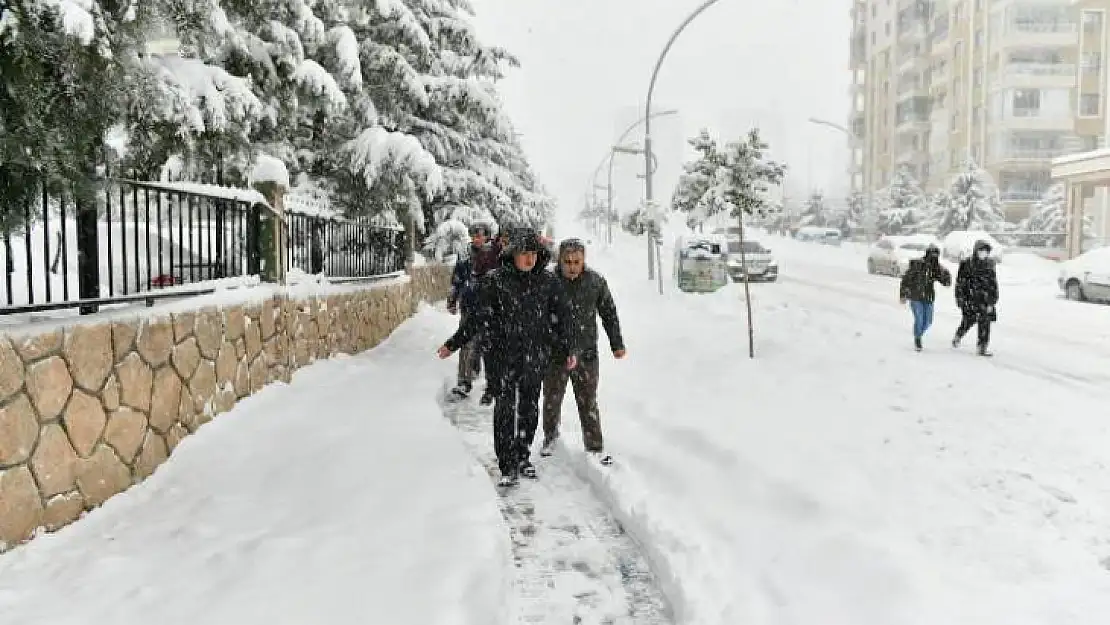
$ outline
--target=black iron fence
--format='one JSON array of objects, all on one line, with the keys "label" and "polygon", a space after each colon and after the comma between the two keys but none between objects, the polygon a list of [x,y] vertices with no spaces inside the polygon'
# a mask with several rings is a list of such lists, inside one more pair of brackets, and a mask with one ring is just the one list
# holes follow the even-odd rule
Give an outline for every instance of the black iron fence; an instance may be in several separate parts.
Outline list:
[{"label": "black iron fence", "polygon": [[[115,179],[107,182],[91,202],[42,193],[22,206],[2,208],[21,213],[21,228],[1,231],[3,283],[0,289],[0,315],[74,308],[85,314],[97,311],[100,306],[136,302],[152,303],[157,299],[212,292],[223,283],[258,276],[261,265],[261,224],[269,209],[260,195],[250,191],[182,183],[157,183]],[[396,273],[405,267],[404,229],[364,219],[354,220],[287,212],[284,256],[286,268],[342,279],[364,279]]]}]

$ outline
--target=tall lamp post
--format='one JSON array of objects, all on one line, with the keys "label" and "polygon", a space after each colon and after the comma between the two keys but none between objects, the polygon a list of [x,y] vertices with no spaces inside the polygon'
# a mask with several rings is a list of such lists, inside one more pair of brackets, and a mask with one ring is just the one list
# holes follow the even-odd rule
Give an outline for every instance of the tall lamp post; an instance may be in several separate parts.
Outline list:
[{"label": "tall lamp post", "polygon": [[[630,133],[647,122],[647,118],[640,118],[622,132],[615,143],[595,170],[593,175],[594,185],[602,167],[608,163],[607,196],[607,243],[612,244],[612,224],[615,214],[613,207],[613,158],[618,153],[642,154],[643,150],[628,148],[622,145]],[[678,109],[668,109],[654,113],[650,117],[655,118],[678,114]]]},{"label": "tall lamp post", "polygon": [[[858,137],[843,125],[826,120],[811,117],[807,120],[813,124],[832,128],[842,133],[848,137],[851,152],[852,170],[854,174],[856,152],[860,149],[860,142]],[[869,241],[875,239],[876,219],[874,208],[873,195],[869,187],[865,183],[864,188],[865,209],[864,218],[864,230]]]},{"label": "tall lamp post", "polygon": [[[660,55],[652,73],[646,98],[644,119],[645,123],[644,145],[645,159],[645,205],[650,207],[654,201],[653,190],[653,177],[651,157],[652,151],[651,126],[650,122],[652,117],[651,107],[654,90],[662,64],[676,39],[689,24],[707,9],[720,0],[706,0],[689,15],[676,29],[670,37]],[[648,280],[654,279],[655,264],[653,262],[653,254],[658,252],[657,248],[658,244],[655,240],[653,224],[649,223],[648,250]],[[662,276],[659,276],[659,292],[663,293]]]}]

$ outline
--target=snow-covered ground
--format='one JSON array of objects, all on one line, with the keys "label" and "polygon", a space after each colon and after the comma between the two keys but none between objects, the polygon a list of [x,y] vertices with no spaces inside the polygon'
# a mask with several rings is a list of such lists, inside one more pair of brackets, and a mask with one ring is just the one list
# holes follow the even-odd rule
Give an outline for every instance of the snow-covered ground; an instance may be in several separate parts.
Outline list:
[{"label": "snow-covered ground", "polygon": [[958,319],[950,290],[939,295],[936,323],[921,354],[913,352],[909,311],[897,302],[897,280],[866,274],[864,250],[851,246],[832,248],[763,236],[782,262],[780,283],[753,285],[756,359],[748,359],[742,287],[735,285],[713,295],[660,294],[644,279],[642,246],[623,238],[612,250],[594,253],[594,264],[608,273],[625,322],[629,359],[603,362],[600,394],[609,447],[619,460],[610,472],[590,471],[652,555],[682,623],[961,624],[1103,624],[1110,603],[1110,480],[1105,464],[1110,438],[1106,407],[1110,398],[1110,342],[1105,308],[1062,301],[1050,289],[1054,273],[1045,268],[1043,280],[1015,279],[1004,269],[993,360],[947,346]]},{"label": "snow-covered ground", "polygon": [[185,441],[153,476],[72,525],[0,556],[0,622],[42,625],[213,624],[491,624],[504,622],[511,564],[508,535],[483,469],[469,456],[435,401],[447,364],[436,360],[434,350],[443,335],[447,314],[425,309],[380,346],[364,355],[318,363],[296,373],[290,385],[277,384],[244,401]]},{"label": "snow-covered ground", "polygon": [[898,304],[896,279],[866,274],[863,247],[832,248],[763,236],[781,261],[781,282],[753,285],[756,358],[749,360],[742,287],[734,284],[711,296],[658,291],[645,277],[642,239],[619,234],[612,249],[591,249],[589,261],[607,275],[620,309],[630,357],[621,362],[603,358],[600,400],[612,468],[584,461],[571,397],[565,407],[563,444],[555,457],[538,461],[540,480],[499,501],[481,464],[489,461],[488,415],[460,405],[445,418],[436,403],[455,366],[432,354],[458,319],[427,308],[380,347],[362,356],[312,366],[298,373],[291,385],[268,388],[187,440],[156,476],[74,525],[0,557],[0,613],[15,623],[356,622],[415,623],[642,623],[621,613],[639,608],[650,623],[673,620],[684,625],[1102,625],[1110,611],[1110,423],[1110,334],[1106,307],[1060,300],[1052,265],[1004,265],[993,360],[947,346],[957,318],[950,290],[940,289],[936,322],[920,355],[912,350],[909,310]]}]

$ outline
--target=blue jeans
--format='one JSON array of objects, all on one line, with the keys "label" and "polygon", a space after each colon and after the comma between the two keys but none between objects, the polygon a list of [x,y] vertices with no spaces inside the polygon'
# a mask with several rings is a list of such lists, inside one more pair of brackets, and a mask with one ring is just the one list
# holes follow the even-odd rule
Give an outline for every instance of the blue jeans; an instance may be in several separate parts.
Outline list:
[{"label": "blue jeans", "polygon": [[913,332],[915,338],[921,338],[932,324],[933,320],[934,302],[911,300],[910,305],[914,318]]}]

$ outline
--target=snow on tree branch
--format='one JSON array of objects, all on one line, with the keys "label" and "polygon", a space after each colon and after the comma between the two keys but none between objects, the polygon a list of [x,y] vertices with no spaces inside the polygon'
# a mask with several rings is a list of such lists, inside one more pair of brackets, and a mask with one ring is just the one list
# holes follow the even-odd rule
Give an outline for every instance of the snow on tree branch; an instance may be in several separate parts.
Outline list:
[{"label": "snow on tree branch", "polygon": [[338,111],[347,108],[347,98],[333,76],[318,63],[311,59],[305,59],[299,65],[294,73],[293,78],[305,91],[318,98],[322,98],[333,111]]},{"label": "snow on tree branch", "polygon": [[390,132],[380,127],[374,127],[365,130],[355,139],[349,142],[344,148],[350,153],[350,168],[361,175],[369,188],[373,186],[386,167],[392,166],[418,176],[424,184],[424,192],[426,196],[431,197],[442,190],[444,183],[444,175],[431,154],[427,152],[416,138],[400,132]]}]

